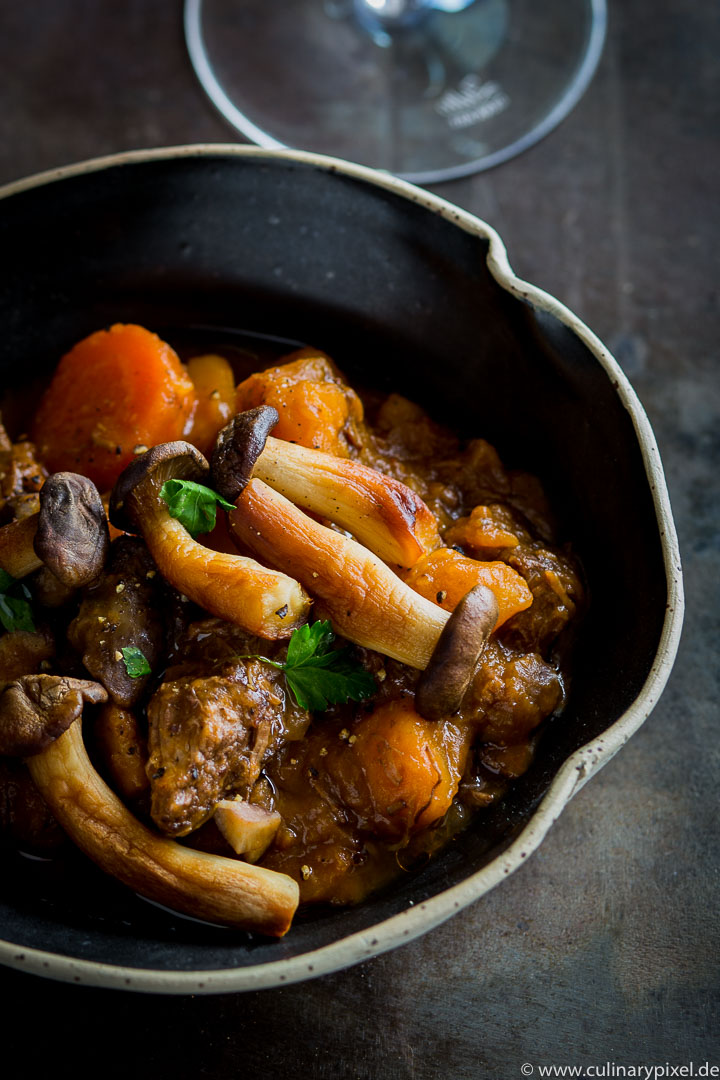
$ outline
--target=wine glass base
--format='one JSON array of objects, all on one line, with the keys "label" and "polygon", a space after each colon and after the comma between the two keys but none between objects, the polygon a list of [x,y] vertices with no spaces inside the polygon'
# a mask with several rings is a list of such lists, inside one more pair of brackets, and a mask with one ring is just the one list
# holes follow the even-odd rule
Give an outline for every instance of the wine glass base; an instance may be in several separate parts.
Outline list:
[{"label": "wine glass base", "polygon": [[250,141],[269,148],[292,147],[340,157],[385,170],[415,182],[432,183],[474,173],[508,160],[548,134],[573,109],[592,77],[602,52],[606,21],[606,0],[478,0],[458,13],[431,11],[416,25],[390,33],[359,24],[352,0],[293,0],[292,5],[271,3],[266,0],[185,0],[185,31],[190,57],[201,84],[223,116]]}]

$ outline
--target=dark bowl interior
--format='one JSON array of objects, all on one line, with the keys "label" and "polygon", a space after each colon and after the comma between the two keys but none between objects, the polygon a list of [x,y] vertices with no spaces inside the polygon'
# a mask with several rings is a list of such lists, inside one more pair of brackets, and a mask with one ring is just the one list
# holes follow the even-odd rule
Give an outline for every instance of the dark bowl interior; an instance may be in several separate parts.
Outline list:
[{"label": "dark bowl interior", "polygon": [[358,384],[405,393],[468,436],[481,435],[496,444],[505,462],[541,476],[561,522],[561,533],[582,556],[592,601],[577,648],[571,696],[563,717],[548,724],[535,763],[506,799],[425,869],[355,910],[321,911],[298,920],[285,940],[272,942],[178,918],[139,899],[86,864],[46,864],[5,852],[0,893],[1,937],[19,945],[131,967],[182,971],[236,968],[300,955],[364,929],[461,881],[504,849],[529,817],[562,763],[574,750],[604,732],[633,703],[649,673],[660,639],[668,597],[661,545],[651,493],[633,424],[608,375],[588,348],[556,318],[514,297],[496,283],[486,267],[487,242],[410,199],[334,170],[286,159],[217,154],[148,160],[82,173],[16,194],[0,202],[0,244],[7,273],[0,301],[0,367],[5,387],[53,366],[70,345],[89,332],[115,321],[137,321],[181,341],[193,336],[232,339],[232,331],[272,336],[321,346]]}]

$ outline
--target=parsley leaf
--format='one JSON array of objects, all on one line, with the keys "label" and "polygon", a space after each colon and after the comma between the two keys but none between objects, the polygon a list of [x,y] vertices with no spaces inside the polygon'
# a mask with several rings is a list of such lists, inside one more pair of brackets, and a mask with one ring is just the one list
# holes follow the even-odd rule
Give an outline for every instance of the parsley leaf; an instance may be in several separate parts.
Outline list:
[{"label": "parsley leaf", "polygon": [[[0,623],[7,632],[19,631],[36,632],[30,603],[31,595],[27,587],[3,570],[0,570]],[[19,592],[23,596],[17,596]]]},{"label": "parsley leaf", "polygon": [[293,632],[288,645],[286,665],[290,667],[297,667],[308,661],[315,660],[329,653],[334,637],[330,622],[326,620],[302,626]]},{"label": "parsley leaf", "polygon": [[314,711],[324,711],[330,704],[346,702],[350,700],[359,701],[371,696],[376,688],[374,677],[357,662],[349,658],[348,649],[333,650],[334,635],[329,621],[318,621],[311,625],[307,624],[295,631],[289,641],[287,658],[284,663],[269,660],[261,656],[245,657],[261,660],[284,672],[288,687],[299,707]]},{"label": "parsley leaf", "polygon": [[140,649],[134,646],[122,648],[121,652],[127,673],[130,678],[139,678],[151,673],[151,668],[148,661]]},{"label": "parsley leaf", "polygon": [[193,538],[200,534],[210,532],[215,527],[217,504],[227,510],[233,510],[234,506],[223,498],[220,494],[205,486],[192,481],[173,479],[163,483],[160,493],[162,499],[166,502],[170,515],[181,522]]},{"label": "parsley leaf", "polygon": [[330,704],[346,702],[350,700],[359,701],[371,696],[376,688],[373,676],[360,665],[353,661],[343,659],[342,655],[346,650],[339,650],[336,654],[340,659],[325,666],[308,666],[285,670],[286,681],[298,705],[311,711],[324,711]]}]

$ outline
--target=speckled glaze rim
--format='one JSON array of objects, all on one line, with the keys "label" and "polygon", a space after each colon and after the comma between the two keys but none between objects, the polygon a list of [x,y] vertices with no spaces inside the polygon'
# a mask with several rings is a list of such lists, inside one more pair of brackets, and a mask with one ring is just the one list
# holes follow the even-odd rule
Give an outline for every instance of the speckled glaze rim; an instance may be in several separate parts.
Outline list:
[{"label": "speckled glaze rim", "polygon": [[576,751],[561,767],[527,825],[504,853],[461,883],[366,930],[297,957],[240,968],[188,972],[131,968],[84,960],[0,941],[0,963],[52,979],[94,986],[164,994],[207,994],[257,990],[290,984],[346,968],[407,943],[439,925],[499,884],[534,852],[573,795],[622,747],[652,712],[667,682],[678,647],[684,611],[682,576],[677,538],[661,461],[653,431],[634,390],[610,352],[577,316],[546,292],[517,278],[511,269],[503,242],[491,226],[439,197],[392,176],[340,160],[309,153],[220,144],[201,144],[120,153],[41,173],[0,188],[0,200],[55,181],[125,165],[193,157],[252,158],[256,160],[285,160],[340,174],[389,191],[443,217],[461,229],[490,243],[486,264],[499,285],[513,295],[556,317],[583,342],[606,372],[634,426],[653,499],[663,551],[668,593],[667,613],[655,659],[644,686],[631,707],[599,737]]}]

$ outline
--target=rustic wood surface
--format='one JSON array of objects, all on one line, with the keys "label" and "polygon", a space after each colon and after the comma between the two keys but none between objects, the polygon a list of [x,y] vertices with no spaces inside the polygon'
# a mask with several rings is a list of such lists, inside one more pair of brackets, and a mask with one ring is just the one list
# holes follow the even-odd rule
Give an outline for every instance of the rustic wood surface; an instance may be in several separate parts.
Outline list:
[{"label": "rustic wood surface", "polygon": [[[659,1066],[720,1065],[718,732],[720,385],[718,374],[720,7],[715,0],[610,0],[610,34],[599,70],[583,101],[559,129],[526,154],[486,174],[438,186],[438,193],[491,222],[503,236],[516,272],[567,302],[614,350],[650,414],[664,458],[685,562],[688,611],[678,662],[660,706],[626,748],[576,797],[532,860],[502,886],[440,928],[401,949],[342,973],[285,989],[207,998],[148,997],[69,986],[0,969],[6,1056],[1,1072],[8,1080],[67,1065],[74,1075],[112,1078],[286,1076],[368,1080],[515,1078],[524,1064],[599,1067]],[[105,153],[140,147],[234,140],[197,85],[183,46],[179,0],[0,0],[0,182]]]}]

